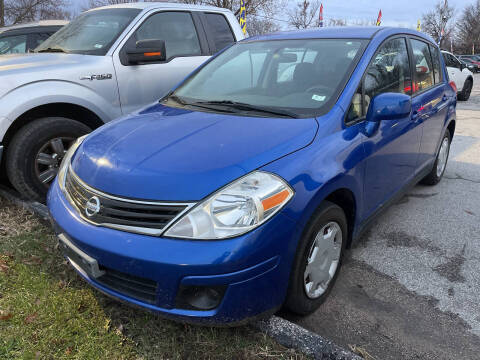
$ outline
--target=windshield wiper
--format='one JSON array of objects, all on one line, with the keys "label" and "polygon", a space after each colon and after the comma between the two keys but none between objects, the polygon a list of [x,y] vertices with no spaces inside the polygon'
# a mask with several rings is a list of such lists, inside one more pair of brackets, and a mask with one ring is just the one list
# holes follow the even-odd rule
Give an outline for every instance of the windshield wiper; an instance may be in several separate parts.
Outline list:
[{"label": "windshield wiper", "polygon": [[206,101],[194,102],[190,105],[197,106],[210,106],[208,105],[217,106],[225,106],[239,110],[243,110],[256,112],[263,113],[280,116],[294,118],[298,118],[298,115],[292,112],[286,110],[245,103],[232,101],[228,100],[224,100],[220,101]]},{"label": "windshield wiper", "polygon": [[51,47],[47,48],[35,51],[38,53],[44,53],[48,52],[55,53],[68,53],[64,49],[56,47],[54,48]]}]

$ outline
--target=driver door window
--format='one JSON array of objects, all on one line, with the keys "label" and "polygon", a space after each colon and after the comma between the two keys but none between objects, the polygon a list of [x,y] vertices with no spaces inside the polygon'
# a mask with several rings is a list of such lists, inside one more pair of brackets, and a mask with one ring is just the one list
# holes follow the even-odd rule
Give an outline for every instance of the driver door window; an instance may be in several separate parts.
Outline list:
[{"label": "driver door window", "polygon": [[192,15],[188,12],[161,12],[149,17],[138,29],[135,34],[136,41],[152,39],[164,40],[166,46],[167,60],[175,57],[196,56],[201,56],[201,51],[200,44],[195,26],[193,22]]},{"label": "driver door window", "polygon": [[354,96],[346,120],[347,124],[361,120],[366,114],[371,100],[376,96],[383,93],[401,93],[411,95],[411,75],[408,52],[405,38],[395,38],[384,43],[379,49],[366,71],[362,82]]}]

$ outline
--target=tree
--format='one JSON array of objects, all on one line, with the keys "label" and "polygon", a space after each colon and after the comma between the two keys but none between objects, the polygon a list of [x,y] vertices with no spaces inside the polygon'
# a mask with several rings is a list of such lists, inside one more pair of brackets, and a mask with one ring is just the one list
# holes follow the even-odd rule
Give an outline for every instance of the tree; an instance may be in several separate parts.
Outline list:
[{"label": "tree", "polygon": [[262,19],[255,16],[251,16],[248,21],[248,32],[249,36],[263,35],[264,34],[279,31],[280,27],[274,21],[267,19]]},{"label": "tree", "polygon": [[[284,1],[272,0],[245,0],[245,4],[247,16],[250,14],[252,15],[265,14],[269,14],[270,16],[278,12],[282,8]],[[177,0],[177,2],[191,4],[208,5],[223,8],[230,9],[237,17],[240,13],[240,8],[241,0]],[[248,25],[248,20],[247,21],[247,27]]]},{"label": "tree", "polygon": [[319,21],[317,15],[318,10],[319,12],[320,3],[316,0],[311,1],[307,0],[304,0],[296,4],[296,8],[293,12],[289,14],[289,24],[297,29],[304,29],[312,27],[319,26]]},{"label": "tree", "polygon": [[67,0],[0,0],[0,1],[4,11],[3,17],[0,13],[0,24],[5,25],[13,25],[28,22],[51,19],[67,19],[70,17],[70,13],[67,9]]},{"label": "tree", "polygon": [[454,8],[448,5],[448,0],[444,1],[440,0],[435,6],[434,10],[428,12],[422,15],[422,27],[424,32],[430,35],[434,39],[440,42],[440,47],[448,42],[445,40],[453,35],[454,27],[452,20],[454,16]]},{"label": "tree", "polygon": [[4,0],[0,0],[0,27],[6,26],[5,25],[5,23]]},{"label": "tree", "polygon": [[109,5],[123,4],[126,3],[138,2],[138,0],[89,0],[87,5],[82,7],[83,11],[98,7]]},{"label": "tree", "polygon": [[480,0],[478,0],[473,4],[469,5],[465,7],[461,16],[457,23],[456,48],[462,52],[467,53],[471,53],[473,50],[473,48],[480,49]]},{"label": "tree", "polygon": [[346,20],[342,19],[340,19],[330,18],[328,21],[328,26],[332,27],[335,26],[347,26],[347,24]]}]

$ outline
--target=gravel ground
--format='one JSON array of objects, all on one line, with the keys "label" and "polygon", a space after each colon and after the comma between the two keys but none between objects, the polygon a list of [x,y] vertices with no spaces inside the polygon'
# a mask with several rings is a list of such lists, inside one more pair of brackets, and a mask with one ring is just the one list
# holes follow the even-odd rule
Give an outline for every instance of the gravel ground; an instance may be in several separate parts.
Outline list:
[{"label": "gravel ground", "polygon": [[418,185],[379,219],[349,253],[332,295],[316,313],[306,318],[296,318],[289,314],[282,314],[287,318],[345,347],[355,344],[365,349],[377,359],[480,359],[480,129],[480,76],[476,76],[471,100],[459,103],[457,110],[457,128],[445,176],[441,183],[433,187]]}]

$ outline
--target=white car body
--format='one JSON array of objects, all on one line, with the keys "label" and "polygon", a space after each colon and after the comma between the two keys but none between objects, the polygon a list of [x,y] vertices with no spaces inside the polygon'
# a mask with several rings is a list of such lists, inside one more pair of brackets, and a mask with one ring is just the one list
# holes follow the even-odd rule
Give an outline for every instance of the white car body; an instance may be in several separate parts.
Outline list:
[{"label": "white car body", "polygon": [[461,93],[465,87],[465,83],[470,78],[473,84],[473,73],[461,63],[456,56],[451,53],[446,51],[442,51],[442,54],[444,57],[448,73],[450,80],[454,82],[457,88],[457,92]]}]

